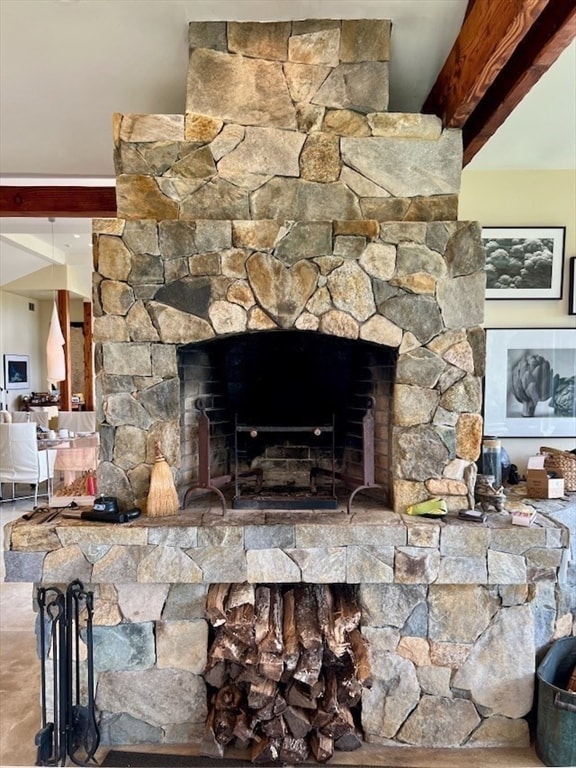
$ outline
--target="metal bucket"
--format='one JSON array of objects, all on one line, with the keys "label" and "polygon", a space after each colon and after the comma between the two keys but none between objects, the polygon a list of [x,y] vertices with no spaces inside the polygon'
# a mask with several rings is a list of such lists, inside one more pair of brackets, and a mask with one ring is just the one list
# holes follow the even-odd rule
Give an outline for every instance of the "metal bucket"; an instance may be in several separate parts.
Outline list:
[{"label": "metal bucket", "polygon": [[537,670],[538,689],[536,751],[538,756],[546,766],[576,766],[576,693],[565,690],[576,661],[576,637],[567,637],[557,641],[551,646]]}]

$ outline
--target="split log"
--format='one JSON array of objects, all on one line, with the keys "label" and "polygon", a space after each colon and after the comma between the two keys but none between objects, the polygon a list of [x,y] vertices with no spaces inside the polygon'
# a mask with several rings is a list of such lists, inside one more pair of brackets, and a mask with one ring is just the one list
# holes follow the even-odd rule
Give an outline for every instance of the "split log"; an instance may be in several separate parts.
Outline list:
[{"label": "split log", "polygon": [[214,735],[217,742],[225,746],[231,742],[233,738],[233,733],[237,717],[236,713],[231,710],[216,710],[214,718]]},{"label": "split log", "polygon": [[254,635],[256,644],[260,644],[268,633],[269,629],[270,603],[271,597],[270,588],[263,586],[258,586],[255,591],[255,607],[254,605],[255,620]]},{"label": "split log", "polygon": [[338,682],[334,670],[330,669],[327,673],[326,678],[326,687],[323,702],[323,709],[327,712],[333,714],[339,711],[338,696]]},{"label": "split log", "polygon": [[284,669],[284,662],[282,656],[275,653],[266,652],[262,652],[258,664],[258,672],[265,678],[278,682],[281,680]]},{"label": "split log", "polygon": [[293,680],[288,686],[286,690],[286,699],[289,705],[300,707],[307,709],[315,709],[317,706],[317,700],[311,695],[309,687],[302,684],[295,680]]},{"label": "split log", "polygon": [[247,583],[243,583],[241,584],[233,584],[230,588],[226,602],[226,613],[235,608],[244,605],[251,605],[253,608],[255,604],[255,594],[254,585]]},{"label": "split log", "polygon": [[273,763],[278,761],[280,757],[281,741],[272,739],[264,734],[259,741],[254,741],[252,746],[251,755],[251,761],[256,764],[269,763]]},{"label": "split log", "polygon": [[303,738],[311,731],[312,727],[309,716],[306,710],[298,707],[289,706],[284,714],[284,718],[292,736],[295,738]]},{"label": "split log", "polygon": [[355,594],[350,585],[339,585],[335,590],[334,598],[333,621],[334,625],[333,629],[336,649],[341,649],[340,652],[334,651],[337,655],[343,655],[349,647],[348,638],[348,634],[360,625],[361,613],[356,600]]},{"label": "split log", "polygon": [[295,671],[293,676],[297,680],[311,687],[315,685],[318,681],[322,667],[323,655],[323,649],[321,645],[308,649],[304,649],[301,654]]},{"label": "split log", "polygon": [[280,760],[289,764],[300,763],[305,761],[309,754],[309,748],[306,739],[297,739],[290,737],[286,737],[281,741]]},{"label": "split log", "polygon": [[316,731],[311,734],[310,742],[311,750],[317,762],[321,763],[325,763],[333,756],[334,748],[333,739],[317,731]]},{"label": "split log", "polygon": [[238,662],[244,657],[248,647],[245,643],[234,637],[222,632],[217,637],[210,649],[210,662],[222,661],[223,660]]},{"label": "split log", "polygon": [[242,693],[236,685],[228,685],[219,689],[216,694],[214,702],[214,706],[216,710],[238,710],[242,699]]},{"label": "split log", "polygon": [[320,630],[316,600],[313,588],[309,585],[299,585],[295,590],[295,613],[298,638],[303,647],[308,650],[317,649],[322,647],[322,636]]},{"label": "split log", "polygon": [[321,729],[321,732],[333,738],[335,742],[340,738],[351,731],[355,731],[355,723],[351,712],[349,708],[342,706],[334,716],[330,723],[325,726]]},{"label": "split log", "polygon": [[322,635],[328,647],[337,658],[347,651],[347,644],[337,640],[335,635],[334,626],[334,600],[332,591],[329,585],[316,585],[314,589],[318,610],[318,619]]},{"label": "split log", "polygon": [[244,655],[241,660],[241,662],[245,667],[247,669],[253,668],[256,669],[259,661],[259,656],[257,648],[255,645],[248,647]]},{"label": "split log", "polygon": [[227,610],[226,621],[223,627],[225,632],[248,646],[254,643],[254,607],[249,604],[242,604]]},{"label": "split log", "polygon": [[261,651],[274,654],[281,654],[283,650],[282,621],[283,603],[279,587],[275,586],[269,590],[270,598],[268,613],[268,632],[260,641],[256,640]]},{"label": "split log", "polygon": [[357,678],[354,661],[351,655],[347,654],[332,668],[337,681],[337,691],[336,695],[338,704],[351,707],[358,703],[361,697],[363,686]]},{"label": "split log", "polygon": [[283,603],[284,612],[283,613],[283,658],[285,670],[285,675],[289,678],[291,674],[296,668],[299,656],[298,637],[296,629],[295,614],[295,599],[294,590],[292,589],[285,593]]},{"label": "split log", "polygon": [[287,731],[286,724],[282,715],[279,715],[269,720],[262,726],[262,730],[272,739],[283,739],[286,735]]},{"label": "split log", "polygon": [[334,716],[335,715],[320,708],[313,714],[312,725],[315,733],[318,732],[330,723]]},{"label": "split log", "polygon": [[362,744],[361,736],[357,730],[351,730],[344,734],[334,742],[334,747],[340,751],[353,751],[359,749]]},{"label": "split log", "polygon": [[248,718],[248,714],[245,712],[240,712],[235,723],[233,733],[234,737],[239,741],[245,743],[249,742],[254,736],[254,729]]},{"label": "split log", "polygon": [[313,698],[318,698],[323,696],[325,691],[325,680],[323,675],[321,675],[318,680],[310,689],[310,693]]},{"label": "split log", "polygon": [[286,709],[287,705],[283,697],[276,693],[276,696],[268,701],[265,705],[256,711],[254,718],[255,721],[267,721],[283,713]]},{"label": "split log", "polygon": [[244,665],[236,662],[230,662],[226,664],[226,669],[231,680],[236,680],[240,674],[244,671],[245,667]]},{"label": "split log", "polygon": [[368,641],[361,633],[357,627],[349,633],[352,656],[357,680],[365,687],[370,688],[372,685],[372,675]]},{"label": "split log", "polygon": [[251,684],[248,696],[248,706],[253,709],[258,710],[273,701],[277,691],[277,687],[274,681],[263,679],[261,681]]},{"label": "split log", "polygon": [[356,678],[352,672],[345,677],[338,681],[337,699],[339,704],[348,707],[352,707],[359,703],[362,694],[363,686]]},{"label": "split log", "polygon": [[211,624],[216,627],[220,626],[225,623],[226,619],[225,604],[229,589],[231,584],[221,583],[219,584],[211,584],[208,590],[206,601],[206,616]]}]

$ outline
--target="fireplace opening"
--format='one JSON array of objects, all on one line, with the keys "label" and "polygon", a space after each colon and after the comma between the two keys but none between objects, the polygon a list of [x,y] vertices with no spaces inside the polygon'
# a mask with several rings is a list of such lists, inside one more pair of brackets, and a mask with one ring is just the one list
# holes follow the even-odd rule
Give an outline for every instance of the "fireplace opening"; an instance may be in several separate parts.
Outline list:
[{"label": "fireplace opening", "polygon": [[206,612],[211,626],[207,665],[204,674],[207,685],[208,709],[205,746],[211,754],[215,751],[222,756],[227,746],[248,750],[254,763],[301,763],[311,755],[319,762],[326,762],[335,750],[350,751],[360,748],[363,740],[361,708],[362,691],[372,685],[368,643],[360,631],[361,613],[355,586],[342,584],[255,585],[245,584],[214,584],[208,589]]},{"label": "fireplace opening", "polygon": [[179,350],[179,371],[181,386],[181,487],[193,490],[219,484],[234,508],[336,508],[342,495],[354,488],[378,486],[380,499],[389,502],[389,459],[392,389],[396,350],[374,344],[301,331],[276,331],[234,336],[183,346]]}]

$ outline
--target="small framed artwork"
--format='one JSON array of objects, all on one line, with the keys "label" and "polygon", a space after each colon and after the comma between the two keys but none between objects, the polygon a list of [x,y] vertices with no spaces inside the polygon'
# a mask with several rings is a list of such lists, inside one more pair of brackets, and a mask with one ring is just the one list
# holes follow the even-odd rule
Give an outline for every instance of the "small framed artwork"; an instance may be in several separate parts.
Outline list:
[{"label": "small framed artwork", "polygon": [[568,311],[568,315],[576,315],[576,257],[571,257],[569,264],[569,288]]},{"label": "small framed artwork", "polygon": [[486,299],[561,299],[564,255],[565,227],[483,227],[481,236],[485,251],[485,259],[487,280]]},{"label": "small framed artwork", "polygon": [[572,329],[486,329],[486,367],[484,387],[484,429],[486,434],[494,434],[503,437],[535,437],[543,439],[558,437],[576,437],[576,335]]},{"label": "small framed artwork", "polygon": [[6,390],[30,389],[29,366],[29,356],[23,355],[4,355],[4,378]]}]

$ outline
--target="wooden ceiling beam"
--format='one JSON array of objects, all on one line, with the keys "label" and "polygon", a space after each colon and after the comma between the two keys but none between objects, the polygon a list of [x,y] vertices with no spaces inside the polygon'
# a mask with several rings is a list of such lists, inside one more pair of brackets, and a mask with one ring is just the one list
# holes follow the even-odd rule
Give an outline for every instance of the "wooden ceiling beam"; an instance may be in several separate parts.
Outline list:
[{"label": "wooden ceiling beam", "polygon": [[468,164],[477,153],[497,130],[545,72],[549,69],[563,51],[569,46],[576,35],[576,5],[573,0],[558,0],[546,8],[516,49],[511,57],[463,128],[464,152],[464,165]]},{"label": "wooden ceiling beam", "polygon": [[116,217],[117,212],[115,187],[43,186],[6,186],[0,185],[0,216],[11,217],[28,217],[103,218]]},{"label": "wooden ceiling beam", "polygon": [[573,0],[470,0],[460,33],[423,107],[423,112],[439,115],[445,127],[462,128],[464,143],[464,166],[468,163],[571,41],[576,36],[576,6]]},{"label": "wooden ceiling beam", "polygon": [[423,106],[423,112],[436,114],[441,117],[446,127],[462,128],[488,88],[504,66],[521,40],[550,0],[475,0],[469,7],[459,34],[437,79]]}]

